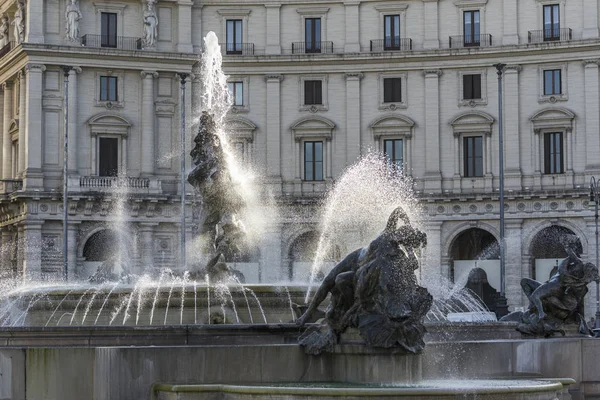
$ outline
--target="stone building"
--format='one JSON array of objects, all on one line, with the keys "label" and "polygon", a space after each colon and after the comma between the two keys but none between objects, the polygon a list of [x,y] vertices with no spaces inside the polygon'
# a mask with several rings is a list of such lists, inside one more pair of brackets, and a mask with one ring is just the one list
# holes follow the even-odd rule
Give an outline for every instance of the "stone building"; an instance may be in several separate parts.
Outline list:
[{"label": "stone building", "polygon": [[[74,133],[70,168],[69,245],[74,274],[92,266],[90,240],[106,231],[112,202],[104,187],[111,170],[127,171],[136,201],[130,201],[128,221],[133,230],[131,249],[139,265],[176,265],[177,246],[177,156],[169,156],[178,143],[180,105],[177,72],[195,72],[204,34],[212,30],[219,35],[235,104],[228,120],[238,133],[236,148],[264,171],[264,184],[279,200],[282,215],[270,228],[251,263],[259,271],[253,280],[293,279],[302,276],[316,237],[317,200],[338,176],[370,147],[382,150],[413,179],[425,211],[429,243],[425,270],[438,270],[450,279],[460,280],[476,263],[487,271],[492,286],[499,287],[497,240],[499,236],[498,93],[495,63],[504,63],[503,88],[507,257],[506,290],[510,307],[524,305],[519,282],[523,276],[545,280],[563,254],[562,244],[569,239],[585,259],[595,260],[595,217],[588,207],[590,177],[600,175],[599,1],[595,0],[537,0],[275,1],[254,2],[238,0],[190,1],[87,1],[27,0],[25,4],[23,44],[11,25],[0,63],[0,80],[3,84],[2,219],[3,266],[9,265],[17,273],[60,276],[63,98],[62,64],[77,67],[69,72],[69,131]],[[185,105],[189,116],[198,103],[194,75],[185,85],[193,95]],[[14,23],[18,2],[3,1],[0,12]],[[153,12],[156,32],[148,30]]]}]

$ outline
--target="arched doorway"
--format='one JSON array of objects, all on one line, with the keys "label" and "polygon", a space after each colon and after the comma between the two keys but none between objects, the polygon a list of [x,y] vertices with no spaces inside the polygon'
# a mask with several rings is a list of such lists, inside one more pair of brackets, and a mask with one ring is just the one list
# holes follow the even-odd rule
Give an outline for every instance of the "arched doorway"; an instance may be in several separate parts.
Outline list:
[{"label": "arched doorway", "polygon": [[120,247],[118,235],[113,230],[107,229],[102,229],[91,235],[84,244],[82,256],[83,256],[83,270],[80,275],[83,277],[87,277],[93,275],[102,264],[104,262],[115,257],[115,255]]},{"label": "arched doorway", "polygon": [[574,232],[567,228],[560,226],[554,225],[543,229],[536,234],[531,243],[530,251],[532,264],[531,265],[531,275],[536,281],[544,282],[548,280],[556,271],[561,260],[567,257],[565,248],[569,247],[574,250],[576,254],[580,255],[583,251],[582,245],[580,239]]},{"label": "arched doorway", "polygon": [[500,275],[499,246],[495,237],[489,232],[483,229],[477,228],[470,228],[460,233],[454,240],[451,247],[452,270],[451,275],[454,282],[459,282],[464,285],[467,281],[470,271],[475,268],[480,268],[484,270],[487,275],[488,281],[491,286],[498,291],[500,291]]},{"label": "arched doorway", "polygon": [[[320,236],[316,231],[310,231],[299,236],[292,244],[289,249],[288,259],[290,260],[288,270],[288,278],[292,281],[308,281],[310,278],[311,270],[318,248]],[[328,245],[322,261],[322,269],[321,274],[326,273],[333,264],[341,258],[340,249],[338,245]]]}]

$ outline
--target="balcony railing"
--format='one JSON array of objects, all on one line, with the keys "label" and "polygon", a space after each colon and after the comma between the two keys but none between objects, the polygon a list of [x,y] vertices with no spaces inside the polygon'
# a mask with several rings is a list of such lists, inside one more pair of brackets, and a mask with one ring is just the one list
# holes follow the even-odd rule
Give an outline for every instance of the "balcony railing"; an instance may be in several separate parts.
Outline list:
[{"label": "balcony railing", "polygon": [[382,39],[370,40],[370,52],[395,51],[407,51],[412,50],[412,38],[393,38],[391,39]]},{"label": "balcony railing", "polygon": [[528,39],[529,43],[539,43],[555,41],[568,41],[572,40],[572,30],[569,28],[554,28],[550,29],[546,29],[530,31],[528,33]]},{"label": "balcony railing", "polygon": [[98,48],[114,48],[128,50],[142,50],[142,39],[134,37],[112,36],[87,34],[82,37],[81,42],[82,46]]},{"label": "balcony railing", "polygon": [[220,46],[224,55],[254,55],[254,43],[221,43]]},{"label": "balcony railing", "polygon": [[118,178],[120,177],[97,176],[81,176],[80,181],[80,188],[98,188],[102,189],[111,188],[119,188],[124,187],[134,189],[146,189],[150,187],[150,180],[145,178],[130,177]]},{"label": "balcony railing", "polygon": [[298,54],[329,53],[333,53],[333,41],[321,41],[319,42],[292,42],[292,54]]},{"label": "balcony railing", "polygon": [[452,48],[481,47],[488,47],[492,46],[492,34],[479,34],[477,35],[463,35],[453,36],[449,37],[449,47]]},{"label": "balcony railing", "polygon": [[23,181],[21,180],[9,179],[1,179],[0,182],[0,193],[7,194],[9,194],[17,191],[22,189],[23,187]]},{"label": "balcony railing", "polygon": [[14,41],[10,41],[10,42],[0,49],[0,57],[2,57],[6,55],[8,53],[15,47],[15,43]]}]

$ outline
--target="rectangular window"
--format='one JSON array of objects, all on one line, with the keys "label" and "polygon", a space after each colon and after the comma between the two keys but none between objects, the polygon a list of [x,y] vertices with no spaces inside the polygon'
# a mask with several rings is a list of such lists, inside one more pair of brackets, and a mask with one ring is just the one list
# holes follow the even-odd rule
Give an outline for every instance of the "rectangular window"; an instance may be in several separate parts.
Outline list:
[{"label": "rectangular window", "polygon": [[323,142],[319,141],[317,142],[305,142],[304,145],[304,180],[309,181],[323,181]]},{"label": "rectangular window", "polygon": [[321,18],[305,18],[305,53],[321,53]]},{"label": "rectangular window", "polygon": [[553,40],[560,40],[560,23],[559,4],[554,4],[552,5],[546,5],[543,7],[544,33],[544,40],[552,41]]},{"label": "rectangular window", "polygon": [[477,9],[476,11],[464,11],[463,15],[464,41],[464,47],[473,46],[480,46],[480,13]]},{"label": "rectangular window", "polygon": [[401,78],[384,78],[384,103],[398,103],[402,102],[401,89]]},{"label": "rectangular window", "polygon": [[401,170],[403,167],[403,139],[393,139],[391,140],[384,140],[384,152],[387,159],[390,163],[394,165],[397,169]]},{"label": "rectangular window", "polygon": [[226,54],[242,54],[242,20],[226,20]]},{"label": "rectangular window", "polygon": [[563,149],[562,132],[544,133],[544,172],[547,174],[559,174],[564,172],[563,165]]},{"label": "rectangular window", "polygon": [[463,139],[464,145],[464,177],[483,177],[483,143],[482,136],[474,136],[472,137],[466,137]]},{"label": "rectangular window", "polygon": [[107,76],[100,76],[100,101],[118,101],[117,82],[117,77]]},{"label": "rectangular window", "polygon": [[117,48],[117,13],[106,13],[102,12],[101,15],[101,47],[110,47]]},{"label": "rectangular window", "polygon": [[304,105],[322,105],[322,80],[305,80],[304,83]]},{"label": "rectangular window", "polygon": [[384,50],[400,50],[400,15],[385,15],[384,18]]},{"label": "rectangular window", "polygon": [[544,70],[544,95],[557,95],[562,93],[561,82],[561,72],[560,68],[555,70]]},{"label": "rectangular window", "polygon": [[243,98],[243,82],[229,82],[228,84],[228,88],[233,101],[233,105],[236,106],[242,106],[244,105]]},{"label": "rectangular window", "polygon": [[119,138],[113,138],[99,137],[99,148],[98,161],[99,159],[98,172],[99,176],[118,176],[118,146]]},{"label": "rectangular window", "polygon": [[463,99],[467,100],[476,99],[481,99],[481,74],[464,74],[463,77]]}]

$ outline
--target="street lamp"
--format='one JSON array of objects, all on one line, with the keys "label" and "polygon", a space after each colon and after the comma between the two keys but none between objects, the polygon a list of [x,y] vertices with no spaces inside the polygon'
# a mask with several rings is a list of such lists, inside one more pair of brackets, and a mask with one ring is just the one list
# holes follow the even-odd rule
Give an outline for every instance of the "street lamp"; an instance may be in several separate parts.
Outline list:
[{"label": "street lamp", "polygon": [[499,245],[500,249],[500,275],[501,297],[505,297],[505,234],[504,230],[505,226],[504,219],[504,177],[503,132],[503,118],[502,95],[502,78],[503,70],[506,64],[498,63],[493,66],[497,68],[498,82],[498,98],[499,120],[499,130],[498,134],[499,140],[499,177],[500,225],[500,241]]},{"label": "street lamp", "polygon": [[63,166],[63,270],[64,280],[68,282],[68,134],[69,136],[68,127],[68,118],[69,120],[68,111],[69,106],[68,103],[69,74],[73,67],[71,66],[61,66],[64,74],[64,100],[63,104],[64,126],[64,133]]},{"label": "street lamp", "polygon": [[[600,195],[598,186],[598,182],[595,177],[591,177],[590,184],[590,203],[594,203],[595,231],[596,262],[597,267],[600,265],[599,260],[599,229],[598,225],[599,213],[599,207]],[[600,329],[600,282],[596,281],[596,298],[595,329]]]},{"label": "street lamp", "polygon": [[180,233],[180,258],[181,268],[185,270],[186,266],[186,226],[185,207],[186,187],[185,152],[186,154],[185,145],[186,137],[185,139],[186,121],[185,111],[186,103],[185,105],[186,80],[190,74],[184,73],[179,73],[180,81],[180,92],[181,94],[180,109],[181,114],[180,129],[181,152],[180,157],[180,177],[181,181],[180,216],[181,220]]}]

